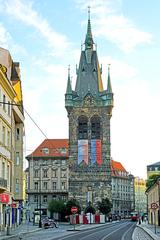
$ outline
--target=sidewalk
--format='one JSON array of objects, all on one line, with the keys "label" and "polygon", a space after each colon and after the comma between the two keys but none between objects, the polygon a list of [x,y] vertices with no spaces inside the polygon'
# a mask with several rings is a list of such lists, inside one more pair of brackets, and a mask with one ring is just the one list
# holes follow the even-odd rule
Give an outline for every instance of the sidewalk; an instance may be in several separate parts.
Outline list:
[{"label": "sidewalk", "polygon": [[134,235],[136,235],[135,233],[137,230],[137,228],[141,228],[142,229],[146,232],[155,240],[160,240],[160,226],[156,226],[156,235],[155,232],[155,225],[153,225],[146,223],[142,222],[144,223],[139,224],[141,225],[137,224],[137,227],[134,231],[132,238],[134,240],[134,238],[135,240]]},{"label": "sidewalk", "polygon": [[33,232],[41,230],[42,229],[37,226],[34,226],[32,222],[28,223],[23,223],[17,227],[15,228],[10,229],[9,234],[10,235],[6,235],[6,231],[1,231],[0,234],[0,240],[11,239],[15,236],[18,235],[19,237],[24,234],[26,234],[30,232]]}]

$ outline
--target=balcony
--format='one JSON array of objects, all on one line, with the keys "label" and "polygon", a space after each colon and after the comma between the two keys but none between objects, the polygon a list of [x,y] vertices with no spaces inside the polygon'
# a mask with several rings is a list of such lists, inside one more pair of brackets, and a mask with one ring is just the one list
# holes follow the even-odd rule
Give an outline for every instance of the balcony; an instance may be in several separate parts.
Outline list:
[{"label": "balcony", "polygon": [[0,193],[3,193],[7,188],[7,180],[3,178],[0,177]]},{"label": "balcony", "polygon": [[68,193],[68,190],[66,189],[62,189],[64,190],[60,189],[55,189],[57,190],[49,189],[43,189],[39,190],[33,189],[29,189],[25,192],[28,194],[32,194],[30,193],[35,194],[47,194],[62,193]]}]

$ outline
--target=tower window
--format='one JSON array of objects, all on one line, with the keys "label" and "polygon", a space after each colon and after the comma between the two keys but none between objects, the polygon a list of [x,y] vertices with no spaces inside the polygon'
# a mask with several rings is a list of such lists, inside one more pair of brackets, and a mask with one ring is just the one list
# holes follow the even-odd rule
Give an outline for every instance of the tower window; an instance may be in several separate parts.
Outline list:
[{"label": "tower window", "polygon": [[80,118],[79,116],[78,125],[78,139],[87,139],[88,137],[88,121],[87,117],[83,116],[81,116]]},{"label": "tower window", "polygon": [[91,123],[91,138],[94,139],[100,139],[101,133],[100,118],[98,116],[94,116],[93,118],[92,116]]}]

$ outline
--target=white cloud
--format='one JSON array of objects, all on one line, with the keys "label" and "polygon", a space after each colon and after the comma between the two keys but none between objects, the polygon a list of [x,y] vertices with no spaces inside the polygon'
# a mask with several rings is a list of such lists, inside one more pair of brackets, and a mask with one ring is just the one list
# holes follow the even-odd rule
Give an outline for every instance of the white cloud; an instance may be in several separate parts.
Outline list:
[{"label": "white cloud", "polygon": [[122,13],[120,2],[121,4],[121,2],[117,0],[111,1],[112,0],[91,1],[89,0],[84,2],[84,0],[77,0],[78,7],[82,9],[83,11],[89,4],[91,7],[91,12],[92,20],[94,17],[94,21],[91,22],[94,26],[94,35],[98,37],[102,37],[108,40],[109,40],[115,44],[122,50],[126,53],[127,53],[131,52],[134,48],[141,44],[151,44],[153,41],[153,37],[151,34],[138,29],[131,20],[127,19]]},{"label": "white cloud", "polygon": [[47,42],[48,46],[52,49],[51,53],[57,56],[64,54],[64,50],[65,52],[70,43],[68,41],[65,35],[58,33],[52,29],[47,20],[40,16],[32,7],[32,6],[31,2],[28,2],[20,0],[9,0],[4,2],[5,6],[6,13],[18,20],[20,20],[29,26],[34,27]]},{"label": "white cloud", "polygon": [[1,22],[0,24],[0,46],[6,48],[8,48],[8,43],[11,39],[11,37],[9,33],[5,28]]}]

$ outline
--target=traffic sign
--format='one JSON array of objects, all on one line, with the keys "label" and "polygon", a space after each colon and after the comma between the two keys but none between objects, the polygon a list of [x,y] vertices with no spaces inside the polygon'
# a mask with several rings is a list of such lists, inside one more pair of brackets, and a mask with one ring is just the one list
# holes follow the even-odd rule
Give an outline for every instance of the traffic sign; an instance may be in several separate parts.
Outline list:
[{"label": "traffic sign", "polygon": [[151,209],[156,210],[158,207],[157,203],[151,203]]},{"label": "traffic sign", "polygon": [[74,207],[71,207],[71,211],[73,214],[78,212],[78,208],[76,206],[72,206]]}]

